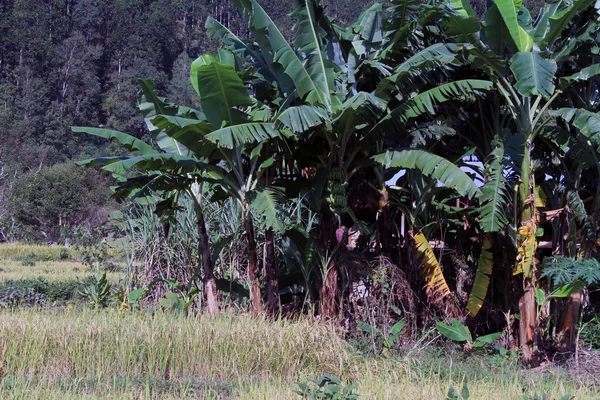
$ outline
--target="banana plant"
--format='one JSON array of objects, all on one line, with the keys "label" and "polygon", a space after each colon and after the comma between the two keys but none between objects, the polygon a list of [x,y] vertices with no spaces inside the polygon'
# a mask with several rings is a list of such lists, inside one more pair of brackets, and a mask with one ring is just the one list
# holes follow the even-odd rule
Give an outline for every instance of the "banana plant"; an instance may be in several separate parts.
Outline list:
[{"label": "banana plant", "polygon": [[[536,315],[535,297],[537,261],[535,257],[538,244],[536,236],[540,224],[536,198],[538,192],[535,176],[533,150],[554,117],[551,112],[564,92],[578,79],[587,80],[598,73],[596,66],[590,65],[577,71],[572,79],[561,79],[557,84],[557,73],[561,73],[567,61],[594,40],[592,36],[598,29],[598,9],[592,0],[569,1],[555,0],[545,5],[534,22],[521,1],[495,0],[488,9],[484,24],[474,23],[474,13],[467,2],[451,2],[446,19],[446,31],[449,38],[464,41],[465,63],[491,79],[501,101],[502,117],[492,128],[495,154],[488,153],[486,184],[501,190],[485,190],[485,195],[481,200],[482,230],[487,233],[504,232],[505,228],[511,228],[517,254],[513,273],[523,275],[523,295],[520,300],[520,340],[525,360],[532,360]],[[514,207],[515,213],[511,218],[502,210],[507,201],[509,189],[501,182],[510,172],[518,176]],[[516,143],[516,153],[501,155],[501,142],[505,146]],[[481,300],[484,277],[478,284]],[[461,24],[467,31],[458,32],[455,28]],[[472,313],[476,311],[476,300],[472,298]],[[499,159],[509,156],[508,162],[497,163]]]}]

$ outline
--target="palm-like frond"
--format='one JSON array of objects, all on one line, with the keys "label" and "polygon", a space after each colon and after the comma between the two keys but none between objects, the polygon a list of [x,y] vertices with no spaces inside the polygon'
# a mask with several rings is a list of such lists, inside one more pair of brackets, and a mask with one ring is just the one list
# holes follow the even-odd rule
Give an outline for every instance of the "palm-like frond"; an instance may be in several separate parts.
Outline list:
[{"label": "palm-like frond", "polygon": [[437,43],[418,52],[395,67],[392,75],[384,80],[378,89],[378,92],[387,87],[388,82],[398,84],[402,78],[418,74],[422,74],[424,70],[429,70],[433,68],[438,68],[450,64],[456,59],[456,55],[460,47],[454,44]]},{"label": "palm-like frond", "polygon": [[492,89],[494,83],[484,80],[471,80],[460,80],[444,84],[437,87],[418,94],[412,98],[404,102],[379,123],[375,128],[383,132],[391,128],[396,130],[404,126],[409,120],[426,114],[431,115],[435,115],[435,105],[443,103],[451,100],[460,101],[473,101],[479,96]]},{"label": "palm-like frond", "polygon": [[486,172],[486,180],[481,190],[480,202],[481,206],[479,210],[480,218],[479,222],[484,232],[498,232],[503,230],[506,226],[508,222],[507,210],[508,200],[508,196],[503,166],[504,148],[502,141],[497,139],[492,142],[493,149],[485,162]]},{"label": "palm-like frond", "polygon": [[418,149],[406,149],[408,150],[390,151],[374,156],[373,160],[383,165],[387,168],[396,167],[410,169],[418,169],[425,175],[438,180],[442,184],[447,187],[455,190],[460,194],[464,196],[470,197],[480,196],[481,192],[473,180],[463,171],[458,167],[446,159],[437,155]]},{"label": "palm-like frond", "polygon": [[567,194],[567,202],[569,207],[573,210],[575,218],[579,226],[582,230],[587,240],[596,241],[596,235],[592,221],[585,208],[585,205],[578,193],[578,192],[574,190],[570,190]]},{"label": "palm-like frond", "polygon": [[281,125],[295,133],[300,133],[308,131],[309,129],[323,124],[328,120],[327,111],[317,106],[307,105],[302,105],[300,106],[296,106],[290,107],[281,113],[277,119]]},{"label": "palm-like frond", "polygon": [[146,143],[128,134],[119,131],[107,129],[87,127],[81,127],[75,126],[71,128],[73,132],[80,133],[84,133],[105,138],[111,141],[115,141],[125,146],[130,151],[138,151],[142,154],[151,154],[156,152],[156,150]]},{"label": "palm-like frond", "polygon": [[249,143],[259,143],[265,140],[281,137],[281,132],[274,128],[273,123],[253,122],[225,127],[214,131],[206,135],[205,139],[217,145],[217,146],[231,149],[237,146]]},{"label": "palm-like frond", "polygon": [[562,118],[563,119],[574,126],[587,138],[596,146],[596,151],[600,151],[600,114],[588,111],[584,109],[570,108],[562,108],[551,112],[551,115]]},{"label": "palm-like frond", "polygon": [[254,213],[266,228],[271,228],[276,232],[283,232],[285,227],[282,221],[282,217],[280,207],[281,200],[282,195],[281,194],[269,189],[262,189],[255,192],[253,196],[251,196],[250,203]]},{"label": "palm-like frond", "polygon": [[82,161],[75,163],[78,165],[84,165],[89,167],[103,165],[102,170],[124,176],[129,171],[134,168],[143,170],[154,171],[177,171],[180,173],[187,173],[194,172],[210,166],[195,159],[195,158],[173,154],[157,153],[152,154],[146,154],[134,157],[101,157]]}]

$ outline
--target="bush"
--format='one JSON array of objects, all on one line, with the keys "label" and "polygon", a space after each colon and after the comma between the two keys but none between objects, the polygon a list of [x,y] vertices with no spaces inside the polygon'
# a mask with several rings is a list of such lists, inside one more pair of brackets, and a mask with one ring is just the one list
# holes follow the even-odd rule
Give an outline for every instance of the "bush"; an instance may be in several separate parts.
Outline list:
[{"label": "bush", "polygon": [[93,170],[83,169],[71,164],[56,164],[37,173],[26,174],[18,178],[14,184],[9,202],[9,207],[15,219],[21,228],[19,236],[26,240],[55,242],[60,240],[65,233],[70,231],[75,225],[83,223],[94,226],[105,222],[108,214],[104,208],[109,204],[110,192],[107,187],[106,178]]},{"label": "bush", "polygon": [[47,303],[60,302],[64,302],[81,299],[80,291],[87,286],[95,282],[95,277],[91,276],[81,280],[73,280],[52,282],[42,278],[18,280],[10,280],[0,283],[0,306],[29,305],[39,305]]}]

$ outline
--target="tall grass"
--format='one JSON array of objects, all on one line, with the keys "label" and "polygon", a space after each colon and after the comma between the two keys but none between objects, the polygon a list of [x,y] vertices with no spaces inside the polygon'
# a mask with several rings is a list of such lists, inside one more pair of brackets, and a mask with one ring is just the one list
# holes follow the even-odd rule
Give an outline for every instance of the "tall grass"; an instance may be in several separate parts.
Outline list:
[{"label": "tall grass", "polygon": [[46,381],[55,381],[65,377],[81,379],[106,379],[117,376],[181,379],[191,377],[222,381],[252,378],[282,378],[297,377],[302,370],[314,375],[324,372],[341,373],[349,358],[346,344],[324,326],[304,321],[270,321],[242,316],[223,315],[218,318],[206,316],[182,318],[158,312],[153,315],[142,313],[122,315],[116,311],[98,312],[87,310],[56,312],[39,312],[32,309],[0,313],[0,368],[17,376],[42,377]]},{"label": "tall grass", "polygon": [[306,320],[290,321],[273,321],[242,315],[223,314],[218,317],[180,317],[159,312],[153,314],[142,311],[130,314],[122,314],[115,310],[94,311],[86,309],[66,309],[62,311],[22,309],[0,312],[0,398],[120,398],[283,399],[299,398],[293,393],[297,381],[313,379],[327,372],[358,384],[357,391],[363,399],[444,399],[450,386],[460,389],[464,383],[468,384],[472,399],[523,399],[524,394],[531,395],[544,391],[550,400],[568,394],[578,399],[595,399],[600,397],[600,391],[594,387],[578,386],[555,370],[550,374],[522,371],[515,363],[492,365],[479,357],[467,357],[462,361],[441,352],[423,352],[414,357],[384,360],[365,357],[351,352],[346,343],[327,326]]}]

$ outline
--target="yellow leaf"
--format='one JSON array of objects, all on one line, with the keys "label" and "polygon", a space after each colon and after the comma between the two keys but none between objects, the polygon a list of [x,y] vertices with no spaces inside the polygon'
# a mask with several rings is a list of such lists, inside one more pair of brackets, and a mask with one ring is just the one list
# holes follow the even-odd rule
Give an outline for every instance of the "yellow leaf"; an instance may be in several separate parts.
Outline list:
[{"label": "yellow leaf", "polygon": [[450,290],[443,275],[441,268],[435,255],[423,233],[419,232],[414,238],[416,245],[417,255],[420,260],[420,271],[426,282],[426,285],[433,291],[432,296],[434,301],[439,301],[447,296],[451,294]]}]

